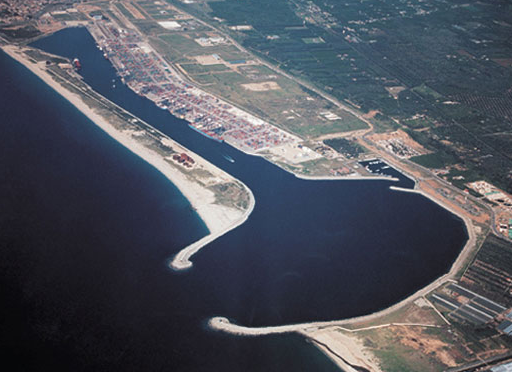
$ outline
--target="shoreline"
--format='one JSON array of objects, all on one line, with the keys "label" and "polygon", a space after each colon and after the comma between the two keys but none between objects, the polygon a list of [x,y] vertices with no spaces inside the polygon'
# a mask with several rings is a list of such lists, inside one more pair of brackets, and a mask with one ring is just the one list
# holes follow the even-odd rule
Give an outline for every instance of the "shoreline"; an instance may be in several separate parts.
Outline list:
[{"label": "shoreline", "polygon": [[80,95],[69,90],[56,81],[45,71],[44,62],[33,63],[24,53],[24,48],[13,45],[0,45],[1,50],[10,57],[22,65],[70,103],[78,110],[114,140],[145,161],[166,177],[180,192],[188,201],[206,226],[209,232],[206,236],[184,248],[175,256],[182,264],[178,263],[172,266],[173,269],[180,270],[192,267],[192,263],[188,259],[208,243],[221,236],[245,222],[252,211],[255,203],[251,190],[244,184],[170,138],[165,136],[176,148],[181,149],[192,155],[198,164],[213,172],[222,179],[240,183],[244,189],[249,194],[250,202],[248,208],[244,211],[215,204],[215,194],[210,190],[188,179],[187,176],[166,162],[165,158],[135,140],[128,134],[116,128],[105,118],[96,112],[84,102]]},{"label": "shoreline", "polygon": [[[359,338],[350,336],[358,331],[345,328],[344,326],[354,324],[376,320],[397,311],[431,292],[440,286],[448,282],[452,282],[472,251],[476,243],[476,235],[474,227],[470,219],[460,214],[450,206],[432,196],[420,189],[408,189],[394,186],[390,186],[391,190],[422,195],[452,213],[463,221],[468,235],[468,239],[448,271],[427,285],[393,305],[366,315],[343,319],[327,321],[319,321],[273,326],[249,327],[237,324],[224,317],[218,316],[208,319],[208,327],[215,331],[223,332],[239,337],[254,337],[295,333],[308,340],[343,371],[351,372],[366,371],[382,372],[380,366],[373,353],[366,348]],[[382,326],[425,326],[424,324],[390,323]],[[337,328],[338,332],[335,340],[330,334],[333,328]],[[413,178],[417,186],[417,180]],[[372,326],[372,328],[381,326]]]},{"label": "shoreline", "polygon": [[[361,175],[363,174],[350,175],[332,176],[334,175],[317,176],[313,176],[296,173],[291,170],[284,167],[280,164],[272,161],[265,156],[257,152],[251,153],[238,148],[234,146],[232,146],[236,149],[248,155],[257,156],[274,165],[280,169],[294,176],[299,179],[311,181],[364,181],[368,180],[377,181],[382,181],[397,182],[400,180],[395,177],[383,175]],[[399,172],[409,178],[414,179],[404,174],[404,172],[400,171]],[[394,165],[393,167],[395,170],[396,168]]]},{"label": "shoreline", "polygon": [[[399,180],[398,178],[389,176],[365,176],[361,175],[357,176],[311,176],[301,175],[291,172],[295,176],[300,179],[306,180],[329,181],[351,181],[349,180],[358,181],[381,181],[398,182]],[[394,187],[393,185],[389,187]]]}]

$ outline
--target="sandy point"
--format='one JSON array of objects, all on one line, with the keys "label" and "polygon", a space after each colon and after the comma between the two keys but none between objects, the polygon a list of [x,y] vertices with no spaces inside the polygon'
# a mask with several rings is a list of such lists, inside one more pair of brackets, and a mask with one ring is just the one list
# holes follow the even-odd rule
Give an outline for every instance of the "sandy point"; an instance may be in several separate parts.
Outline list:
[{"label": "sandy point", "polygon": [[[252,212],[255,205],[255,199],[251,190],[244,184],[245,191],[249,194],[249,207],[241,214],[239,218],[235,219],[230,223],[219,224],[215,225],[207,225],[211,233],[183,249],[175,255],[169,263],[170,268],[176,271],[186,270],[191,268],[193,264],[190,260],[191,257],[208,244],[232,230],[244,223]],[[234,216],[231,212],[230,216]]]}]

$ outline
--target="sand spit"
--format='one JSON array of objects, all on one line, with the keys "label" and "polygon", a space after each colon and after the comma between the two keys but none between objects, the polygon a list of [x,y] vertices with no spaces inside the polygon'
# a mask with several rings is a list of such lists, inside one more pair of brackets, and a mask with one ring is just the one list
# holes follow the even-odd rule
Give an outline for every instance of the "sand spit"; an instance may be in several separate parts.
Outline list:
[{"label": "sand spit", "polygon": [[255,200],[251,190],[246,188],[250,195],[250,201],[249,208],[245,211],[241,217],[236,220],[230,225],[215,231],[210,230],[211,233],[198,241],[190,245],[176,254],[169,264],[170,267],[175,270],[184,270],[192,267],[192,263],[189,259],[202,248],[216,239],[244,223],[252,212],[255,205]]},{"label": "sand spit", "polygon": [[210,234],[179,252],[169,266],[177,270],[189,268],[193,265],[188,259],[208,243],[243,223],[252,211],[254,206],[254,198],[252,193],[247,187],[226,173],[169,138],[165,138],[174,148],[185,151],[194,158],[198,167],[208,171],[220,182],[239,182],[250,196],[249,208],[244,211],[217,204],[214,192],[191,179],[185,174],[171,165],[160,155],[138,141],[128,132],[119,130],[85,103],[79,95],[67,89],[57,82],[47,73],[44,62],[34,63],[23,52],[23,48],[12,45],[3,45],[2,50],[15,60],[22,64],[72,104],[106,133],[118,142],[153,166],[172,182],[189,201],[209,230]]}]

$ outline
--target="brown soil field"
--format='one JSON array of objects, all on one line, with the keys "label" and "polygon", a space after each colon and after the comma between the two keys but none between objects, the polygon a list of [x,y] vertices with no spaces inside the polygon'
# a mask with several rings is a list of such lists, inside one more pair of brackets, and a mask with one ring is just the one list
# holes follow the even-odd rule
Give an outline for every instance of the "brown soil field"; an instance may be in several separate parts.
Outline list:
[{"label": "brown soil field", "polygon": [[280,90],[281,88],[276,82],[272,81],[266,81],[268,82],[241,84],[243,85],[241,85],[244,89],[258,92],[273,90]]},{"label": "brown soil field", "polygon": [[200,56],[195,56],[193,57],[199,64],[204,65],[212,65],[223,64],[223,61],[220,59],[215,58],[213,55],[198,55]]},{"label": "brown soil field", "polygon": [[372,134],[372,135],[367,137],[376,143],[379,141],[394,139],[400,139],[404,144],[422,154],[426,154],[430,153],[430,152],[414,140],[406,133],[400,129],[396,131],[389,133]]},{"label": "brown soil field", "polygon": [[457,364],[453,355],[452,354],[450,345],[435,337],[429,335],[424,332],[422,328],[418,327],[391,327],[392,332],[396,334],[401,343],[406,346],[418,351],[425,355],[431,355],[446,366],[456,366]]}]

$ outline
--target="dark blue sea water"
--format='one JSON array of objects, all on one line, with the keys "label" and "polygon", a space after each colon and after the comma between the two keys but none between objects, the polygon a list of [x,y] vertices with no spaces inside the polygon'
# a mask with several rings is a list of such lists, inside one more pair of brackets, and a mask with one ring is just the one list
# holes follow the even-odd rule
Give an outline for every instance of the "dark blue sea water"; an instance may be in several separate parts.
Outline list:
[{"label": "dark blue sea water", "polygon": [[[185,246],[208,232],[180,193],[154,169],[117,144],[50,89],[4,55],[0,56],[0,132],[0,300],[2,304],[0,323],[0,345],[20,366],[19,370],[37,370],[42,362],[59,370],[216,371],[241,371],[334,370],[334,366],[306,341],[296,336],[239,338],[208,331],[204,322],[211,316],[224,315],[241,324],[255,326],[341,318],[373,312],[402,299],[446,272],[462,247],[467,237],[462,221],[422,196],[388,190],[390,185],[409,187],[411,181],[306,181],[298,179],[262,159],[245,155],[225,144],[216,143],[189,129],[185,123],[136,95],[118,81],[113,89],[114,70],[99,52],[85,29],[69,29],[34,43],[40,48],[69,57],[79,57],[83,65],[82,76],[93,88],[246,183],[256,196],[256,208],[246,223],[203,249],[193,259],[193,269],[179,274],[166,268],[168,258]],[[230,163],[223,156],[230,155],[236,162]]]}]

